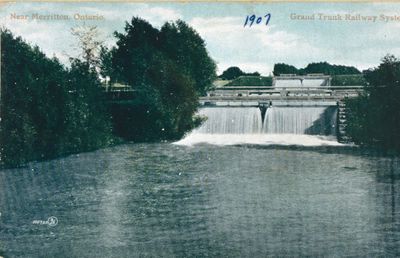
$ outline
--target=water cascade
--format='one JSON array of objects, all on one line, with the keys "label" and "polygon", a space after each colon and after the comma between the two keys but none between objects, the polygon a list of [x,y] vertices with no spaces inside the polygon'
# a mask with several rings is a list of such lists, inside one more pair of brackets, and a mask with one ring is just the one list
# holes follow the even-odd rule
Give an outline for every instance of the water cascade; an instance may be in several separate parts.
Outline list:
[{"label": "water cascade", "polygon": [[267,109],[262,132],[270,134],[297,134],[320,135],[334,135],[335,133],[337,111],[336,107],[271,107]]},{"label": "water cascade", "polygon": [[342,145],[336,141],[336,125],[337,109],[335,106],[327,107],[309,107],[305,106],[293,107],[284,107],[272,106],[267,108],[263,122],[262,115],[262,109],[255,107],[206,107],[199,110],[199,115],[207,117],[207,120],[198,128],[193,131],[184,138],[175,143],[181,145],[191,145],[201,143],[206,143],[218,145],[251,144],[276,145],[295,145],[310,146],[333,145]]},{"label": "water cascade", "polygon": [[209,108],[201,108],[198,115],[207,117],[207,119],[200,128],[196,129],[194,133],[211,134],[250,134],[261,133],[262,127],[262,123],[261,113],[259,109],[255,107],[213,107]]}]

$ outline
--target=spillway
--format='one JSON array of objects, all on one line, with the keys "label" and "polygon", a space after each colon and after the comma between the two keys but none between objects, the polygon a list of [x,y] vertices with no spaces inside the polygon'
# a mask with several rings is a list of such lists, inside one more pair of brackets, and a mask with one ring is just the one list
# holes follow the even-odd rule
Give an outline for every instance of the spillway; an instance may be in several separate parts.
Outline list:
[{"label": "spillway", "polygon": [[208,108],[204,108],[200,109],[199,114],[201,116],[205,116],[207,119],[199,128],[194,131],[195,133],[210,134],[252,134],[261,133],[263,124],[259,108],[253,107],[212,107]]},{"label": "spillway", "polygon": [[267,109],[263,126],[263,133],[274,134],[298,134],[321,135],[334,135],[335,133],[337,111],[335,107],[271,107]]},{"label": "spillway", "polygon": [[309,107],[305,106],[295,107],[290,107],[270,106],[263,117],[262,112],[258,107],[205,107],[200,109],[198,113],[201,116],[207,117],[206,121],[198,128],[193,131],[183,139],[175,143],[181,145],[192,145],[202,143],[221,145],[250,144],[275,145],[291,145],[314,146],[328,145],[335,146],[342,145],[336,141],[336,127],[337,109],[335,106],[327,107]]}]

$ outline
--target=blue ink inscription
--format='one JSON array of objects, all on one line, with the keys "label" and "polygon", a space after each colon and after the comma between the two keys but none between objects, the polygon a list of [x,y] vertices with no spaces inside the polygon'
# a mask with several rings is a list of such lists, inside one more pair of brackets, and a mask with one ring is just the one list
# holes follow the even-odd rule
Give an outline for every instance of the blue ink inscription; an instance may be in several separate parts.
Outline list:
[{"label": "blue ink inscription", "polygon": [[[254,23],[259,24],[263,22],[266,26],[268,25],[271,18],[271,14],[269,13],[262,17],[262,16],[257,17],[255,14],[251,15],[247,15],[246,18],[244,25],[244,27],[249,26],[247,27],[251,27]],[[264,23],[263,21],[264,19]]]}]

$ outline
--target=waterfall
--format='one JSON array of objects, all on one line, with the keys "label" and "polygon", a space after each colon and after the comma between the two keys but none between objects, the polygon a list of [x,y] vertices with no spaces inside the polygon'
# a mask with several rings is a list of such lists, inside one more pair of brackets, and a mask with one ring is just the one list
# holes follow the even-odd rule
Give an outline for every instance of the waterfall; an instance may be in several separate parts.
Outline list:
[{"label": "waterfall", "polygon": [[260,109],[255,107],[208,107],[200,109],[199,115],[208,119],[197,129],[193,132],[204,134],[255,134],[259,133],[268,134],[298,134],[321,135],[331,135],[335,134],[336,118],[336,107],[278,107],[272,106],[267,109],[264,121],[262,121]]},{"label": "waterfall", "polygon": [[200,109],[199,115],[207,117],[207,119],[199,128],[194,131],[195,133],[210,134],[248,134],[261,133],[262,127],[262,122],[261,113],[259,108],[253,107],[208,107]]},{"label": "waterfall", "polygon": [[303,106],[297,107],[280,107],[274,106],[268,108],[263,122],[260,108],[254,107],[206,107],[199,110],[198,115],[207,117],[207,119],[201,126],[190,133],[183,139],[174,144],[191,146],[195,144],[204,143],[219,145],[252,144],[273,145],[288,145],[319,146],[326,145],[337,146],[341,144],[336,141],[336,107],[307,107]]},{"label": "waterfall", "polygon": [[322,135],[331,135],[335,134],[336,118],[336,107],[269,107],[266,112],[265,119],[263,125],[263,133],[272,134],[299,134]]}]

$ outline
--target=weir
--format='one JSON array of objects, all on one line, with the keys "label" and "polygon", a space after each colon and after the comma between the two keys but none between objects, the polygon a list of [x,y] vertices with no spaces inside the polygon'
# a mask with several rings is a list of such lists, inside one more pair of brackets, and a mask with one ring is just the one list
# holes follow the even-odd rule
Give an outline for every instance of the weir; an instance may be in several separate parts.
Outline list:
[{"label": "weir", "polygon": [[336,132],[337,108],[333,107],[271,107],[267,109],[263,126],[263,133],[281,134],[285,133],[290,134],[328,135],[335,135]]},{"label": "weir", "polygon": [[[192,133],[197,134],[224,134],[251,135],[258,134],[268,138],[272,135],[279,137],[283,135],[290,135],[298,137],[304,135],[330,136],[334,141],[343,143],[352,142],[345,132],[347,127],[345,99],[357,97],[364,89],[362,85],[346,86],[331,86],[332,77],[321,74],[298,75],[288,74],[273,77],[272,86],[245,86],[247,85],[217,87],[199,99],[201,109],[200,114],[210,117],[201,127]],[[240,123],[250,123],[247,126]],[[261,119],[261,130],[259,125]]]},{"label": "weir", "polygon": [[205,107],[207,108],[203,108],[199,111],[199,115],[207,117],[207,119],[203,125],[199,128],[195,130],[196,133],[211,134],[248,134],[261,133],[263,124],[261,112],[258,108],[252,107],[236,107],[232,108],[226,107],[215,107],[209,108]]},{"label": "weir", "polygon": [[295,134],[318,135],[327,135],[336,136],[337,107],[275,107],[271,106],[262,108],[248,107],[205,107],[200,109],[199,114],[208,118],[199,128],[193,131],[194,134],[235,134],[239,135],[252,134]]}]

